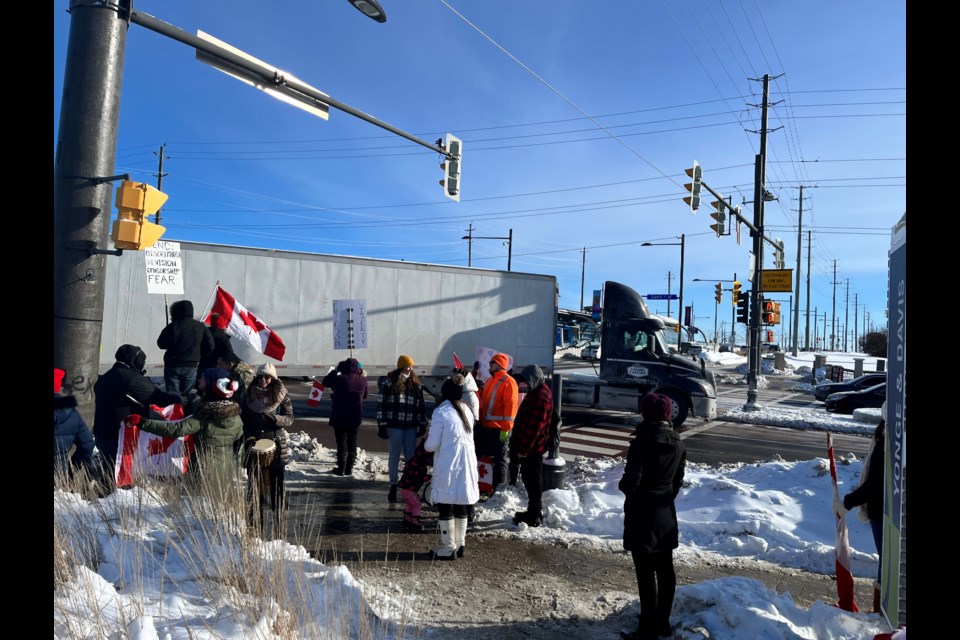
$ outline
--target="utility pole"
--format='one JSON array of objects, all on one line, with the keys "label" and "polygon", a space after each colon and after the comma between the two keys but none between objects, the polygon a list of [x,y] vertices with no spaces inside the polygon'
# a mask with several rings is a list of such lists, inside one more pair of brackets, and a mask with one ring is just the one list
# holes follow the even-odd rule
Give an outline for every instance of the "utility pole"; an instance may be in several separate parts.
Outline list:
[{"label": "utility pole", "polygon": [[[732,348],[736,348],[736,304],[731,303],[731,339],[730,343]],[[733,275],[733,281],[736,282],[737,278],[736,271]],[[732,292],[731,294],[731,302],[732,300]]]},{"label": "utility pole", "polygon": [[802,243],[802,225],[803,203],[803,195],[804,185],[799,185],[799,205],[798,224],[797,247],[796,270],[795,282],[796,298],[796,306],[793,315],[793,331],[792,354],[795,358],[798,354],[799,332],[800,300],[800,295]]},{"label": "utility pole", "polygon": [[750,304],[751,308],[750,326],[748,388],[747,401],[744,407],[747,411],[757,409],[758,385],[760,366],[760,287],[763,264],[764,199],[765,191],[765,159],[767,136],[769,85],[769,74],[764,74],[762,81],[763,85],[761,111],[760,148],[755,160],[754,213],[754,223],[755,230],[751,230],[753,239],[752,248],[754,255],[754,271],[752,275]]},{"label": "utility pole", "polygon": [[462,239],[468,239],[468,267],[472,267],[472,249],[473,233],[472,220],[468,227],[468,235],[461,238]]},{"label": "utility pole", "polygon": [[668,271],[667,278],[668,282],[667,301],[667,306],[666,315],[669,319],[670,315],[670,304],[671,302],[670,297],[672,293],[672,272]]},{"label": "utility pole", "polygon": [[581,285],[581,292],[580,305],[579,310],[582,311],[584,307],[584,298],[585,276],[585,261],[586,249],[587,248],[583,247],[582,252],[582,262]]},{"label": "utility pole", "polygon": [[92,425],[94,403],[93,386],[98,377],[105,288],[105,255],[92,251],[107,244],[114,189],[108,178],[114,175],[125,45],[131,6],[130,0],[122,0],[109,4],[93,0],[74,0],[70,6],[71,18],[55,157],[54,188],[53,365],[68,372],[63,386],[77,399],[78,410],[88,424]]},{"label": "utility pole", "polygon": [[854,327],[853,331],[854,335],[853,339],[854,341],[854,349],[859,351],[859,336],[858,313],[859,305],[858,294],[854,294]]},{"label": "utility pole", "polygon": [[845,311],[843,348],[844,352],[848,352],[848,345],[847,340],[849,321],[849,277],[846,281],[845,304]]},{"label": "utility pole", "polygon": [[805,344],[808,349],[810,348],[810,309],[809,305],[810,301],[811,271],[811,251],[812,247],[811,242],[811,233],[808,229],[807,254],[806,290],[806,313]]},{"label": "utility pole", "polygon": [[[157,190],[162,192],[162,181],[164,176],[169,175],[163,172],[163,162],[165,158],[169,159],[169,157],[165,157],[164,153],[165,147],[165,143],[162,143],[160,149],[159,154],[156,152],[153,153],[158,156],[159,161],[158,172],[156,175],[157,179]],[[155,223],[159,225],[161,224],[161,210],[158,208],[155,219]]]},{"label": "utility pole", "polygon": [[836,351],[836,346],[835,342],[836,336],[836,287],[838,283],[836,279],[837,260],[834,258],[833,278],[832,283],[832,296],[831,319],[830,350],[832,351]]}]

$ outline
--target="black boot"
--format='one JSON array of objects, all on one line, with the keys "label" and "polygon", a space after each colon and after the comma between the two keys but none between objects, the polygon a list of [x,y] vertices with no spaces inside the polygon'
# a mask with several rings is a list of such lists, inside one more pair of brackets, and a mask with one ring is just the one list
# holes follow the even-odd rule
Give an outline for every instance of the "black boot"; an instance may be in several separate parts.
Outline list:
[{"label": "black boot", "polygon": [[515,513],[512,520],[513,524],[517,525],[522,522],[526,522],[526,519],[528,515],[528,511],[521,511]]},{"label": "black boot", "polygon": [[397,497],[397,492],[398,488],[397,484],[391,484],[390,489],[388,493],[388,501],[392,503],[400,502]]},{"label": "black boot", "polygon": [[356,453],[348,454],[343,472],[343,475],[347,476],[351,476],[356,460]]}]

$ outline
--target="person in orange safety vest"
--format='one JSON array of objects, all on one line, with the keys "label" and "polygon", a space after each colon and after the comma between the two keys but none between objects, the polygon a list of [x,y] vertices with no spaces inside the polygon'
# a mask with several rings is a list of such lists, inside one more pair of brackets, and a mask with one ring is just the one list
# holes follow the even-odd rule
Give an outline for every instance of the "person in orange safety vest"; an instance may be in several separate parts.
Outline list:
[{"label": "person in orange safety vest", "polygon": [[483,385],[480,402],[480,428],[477,434],[477,457],[493,457],[493,472],[492,485],[495,491],[507,476],[508,457],[507,452],[509,436],[519,407],[517,382],[507,372],[510,357],[503,353],[498,353],[491,357],[489,368],[491,376]]}]

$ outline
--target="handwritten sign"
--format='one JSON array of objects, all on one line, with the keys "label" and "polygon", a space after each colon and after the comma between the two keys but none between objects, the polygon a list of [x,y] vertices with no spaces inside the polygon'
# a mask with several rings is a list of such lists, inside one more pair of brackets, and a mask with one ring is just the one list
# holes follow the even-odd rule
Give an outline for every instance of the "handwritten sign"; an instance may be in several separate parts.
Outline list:
[{"label": "handwritten sign", "polygon": [[351,349],[360,349],[367,348],[367,323],[366,302],[363,298],[355,300],[333,300],[333,346],[334,350]]},{"label": "handwritten sign", "polygon": [[179,242],[157,241],[153,247],[144,250],[147,281],[147,290],[149,294],[171,294],[184,295],[182,256]]}]

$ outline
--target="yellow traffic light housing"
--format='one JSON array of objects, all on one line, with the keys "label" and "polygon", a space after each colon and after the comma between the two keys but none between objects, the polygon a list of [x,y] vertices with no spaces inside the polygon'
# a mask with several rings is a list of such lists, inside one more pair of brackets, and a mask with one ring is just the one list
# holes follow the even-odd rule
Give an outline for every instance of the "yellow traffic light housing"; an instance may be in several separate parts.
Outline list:
[{"label": "yellow traffic light housing", "polygon": [[740,299],[741,293],[741,281],[734,281],[732,288],[732,306],[737,307]]},{"label": "yellow traffic light housing", "polygon": [[151,247],[161,238],[165,231],[165,227],[150,222],[145,218],[156,214],[168,198],[166,194],[144,183],[123,180],[116,192],[115,204],[118,210],[118,219],[114,222],[111,235],[114,245],[118,249],[140,250]]},{"label": "yellow traffic light housing", "polygon": [[775,325],[780,324],[780,303],[769,300],[761,300],[761,320],[763,325]]}]

